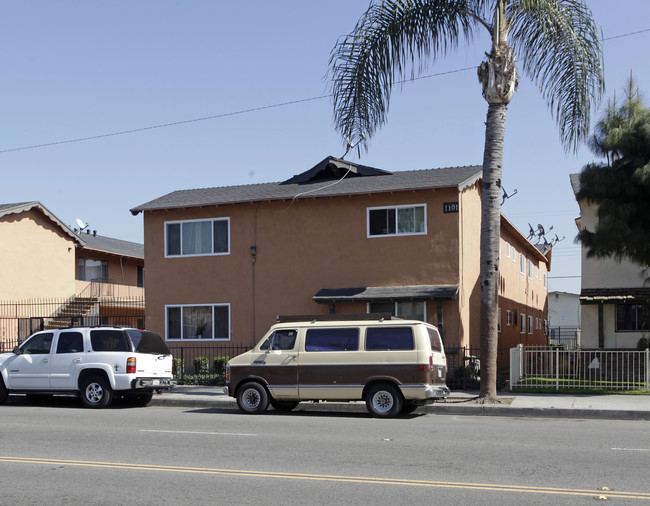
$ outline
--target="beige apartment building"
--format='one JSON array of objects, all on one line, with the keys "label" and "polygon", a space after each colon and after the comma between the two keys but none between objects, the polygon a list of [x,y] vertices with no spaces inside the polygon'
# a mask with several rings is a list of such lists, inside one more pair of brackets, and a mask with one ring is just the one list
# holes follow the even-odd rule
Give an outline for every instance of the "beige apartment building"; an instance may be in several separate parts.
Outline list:
[{"label": "beige apartment building", "polygon": [[[252,346],[280,315],[337,314],[380,312],[427,321],[439,327],[446,347],[479,346],[479,305],[480,185],[482,170],[477,166],[391,172],[328,157],[312,168],[284,182],[176,191],[131,209],[134,215],[143,212],[147,275],[146,327],[174,342],[228,343]],[[500,307],[502,345],[545,343],[544,325],[550,253],[543,254],[502,217]]]},{"label": "beige apartment building", "polygon": [[101,236],[90,230],[76,230],[65,224],[40,202],[0,204],[0,347],[5,348],[26,337],[35,330],[81,323],[84,319],[98,323],[110,321],[119,314],[119,323],[135,324],[139,321],[144,325],[144,245]]}]

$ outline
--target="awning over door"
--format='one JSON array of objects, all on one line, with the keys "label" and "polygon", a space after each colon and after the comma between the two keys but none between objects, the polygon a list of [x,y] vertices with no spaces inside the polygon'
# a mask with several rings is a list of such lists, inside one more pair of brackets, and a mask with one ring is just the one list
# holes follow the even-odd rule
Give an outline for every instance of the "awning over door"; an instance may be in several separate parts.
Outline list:
[{"label": "awning over door", "polygon": [[459,285],[412,285],[410,286],[357,287],[349,288],[324,288],[320,290],[313,296],[313,300],[318,303],[394,301],[415,300],[453,300],[457,298]]}]

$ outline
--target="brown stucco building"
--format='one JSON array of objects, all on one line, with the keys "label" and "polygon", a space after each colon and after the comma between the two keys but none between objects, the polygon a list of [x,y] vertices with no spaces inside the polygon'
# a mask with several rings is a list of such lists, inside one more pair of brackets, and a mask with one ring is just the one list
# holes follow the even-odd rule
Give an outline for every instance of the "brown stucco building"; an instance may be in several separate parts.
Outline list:
[{"label": "brown stucco building", "polygon": [[[176,191],[130,210],[134,215],[143,212],[146,262],[146,327],[173,341],[196,341],[253,345],[280,315],[383,312],[424,320],[440,327],[446,346],[479,346],[480,166],[389,172],[329,157],[308,170],[284,182]],[[504,342],[545,342],[543,324],[547,298],[545,282],[550,261],[503,217],[501,246],[508,244],[508,261],[502,270],[500,298],[511,319],[500,327]],[[524,259],[525,273],[520,273],[520,263],[510,260],[510,250]]]}]

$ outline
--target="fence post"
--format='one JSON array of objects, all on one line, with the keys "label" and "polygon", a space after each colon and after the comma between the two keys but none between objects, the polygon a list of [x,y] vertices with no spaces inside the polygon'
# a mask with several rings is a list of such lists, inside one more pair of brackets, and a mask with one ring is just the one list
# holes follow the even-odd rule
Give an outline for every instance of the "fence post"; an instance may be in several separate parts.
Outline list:
[{"label": "fence post", "polygon": [[517,347],[510,349],[510,373],[509,390],[512,391],[514,385],[519,382],[522,376],[522,365],[523,345],[518,343]]},{"label": "fence post", "polygon": [[559,347],[557,347],[555,351],[555,365],[556,385],[556,391],[559,391]]},{"label": "fence post", "polygon": [[647,394],[650,390],[650,349],[646,348],[645,351],[645,390]]}]

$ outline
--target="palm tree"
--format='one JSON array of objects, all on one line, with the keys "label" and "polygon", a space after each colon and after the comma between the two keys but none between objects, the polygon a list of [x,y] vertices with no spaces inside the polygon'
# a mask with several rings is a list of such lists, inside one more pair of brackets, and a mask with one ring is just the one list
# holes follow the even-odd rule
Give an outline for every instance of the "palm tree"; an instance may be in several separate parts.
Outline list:
[{"label": "palm tree", "polygon": [[497,309],[499,229],[503,148],[507,107],[518,84],[518,71],[514,61],[517,55],[524,72],[539,88],[559,126],[561,141],[566,149],[576,148],[588,136],[591,101],[600,99],[604,88],[602,57],[598,31],[584,0],[373,0],[352,32],[337,42],[330,57],[335,126],[348,144],[368,148],[368,140],[386,120],[392,87],[407,73],[414,79],[416,67],[421,69],[428,58],[435,59],[444,56],[463,39],[469,41],[482,29],[491,36],[492,46],[486,60],[479,65],[478,72],[484,98],[488,103],[483,161],[480,270],[481,302],[480,328],[481,336],[481,397],[487,401],[496,399]]}]

